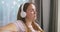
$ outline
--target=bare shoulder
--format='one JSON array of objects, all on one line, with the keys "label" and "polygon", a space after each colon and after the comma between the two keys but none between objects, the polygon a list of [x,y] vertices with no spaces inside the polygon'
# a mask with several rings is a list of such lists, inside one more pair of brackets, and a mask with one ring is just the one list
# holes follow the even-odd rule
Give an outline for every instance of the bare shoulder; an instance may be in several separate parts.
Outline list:
[{"label": "bare shoulder", "polygon": [[0,31],[11,30],[12,31],[16,31],[17,30],[16,26],[12,23],[9,24],[3,27],[0,27]]}]

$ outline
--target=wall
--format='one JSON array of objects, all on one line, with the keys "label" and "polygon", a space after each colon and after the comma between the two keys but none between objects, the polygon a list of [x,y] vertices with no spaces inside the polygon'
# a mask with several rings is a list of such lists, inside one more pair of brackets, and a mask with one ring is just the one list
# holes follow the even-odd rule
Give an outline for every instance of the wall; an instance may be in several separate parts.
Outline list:
[{"label": "wall", "polygon": [[60,0],[58,0],[58,32],[60,32]]},{"label": "wall", "polygon": [[50,13],[49,15],[50,11],[50,0],[43,0],[43,25],[45,32],[48,32],[48,28],[49,22],[49,17]]}]

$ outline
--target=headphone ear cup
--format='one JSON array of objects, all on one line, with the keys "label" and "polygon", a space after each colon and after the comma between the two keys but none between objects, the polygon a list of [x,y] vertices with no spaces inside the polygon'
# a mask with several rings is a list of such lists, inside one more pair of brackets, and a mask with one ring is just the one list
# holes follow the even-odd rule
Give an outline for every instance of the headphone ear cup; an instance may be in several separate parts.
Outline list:
[{"label": "headphone ear cup", "polygon": [[21,14],[20,14],[22,18],[25,18],[26,16],[26,12],[21,12]]}]

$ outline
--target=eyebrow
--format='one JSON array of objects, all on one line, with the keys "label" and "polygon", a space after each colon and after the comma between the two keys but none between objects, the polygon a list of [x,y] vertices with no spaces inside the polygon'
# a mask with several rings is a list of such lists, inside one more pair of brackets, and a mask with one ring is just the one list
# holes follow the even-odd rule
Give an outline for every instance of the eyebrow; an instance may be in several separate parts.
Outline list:
[{"label": "eyebrow", "polygon": [[35,11],[37,10],[35,9],[31,9]]}]

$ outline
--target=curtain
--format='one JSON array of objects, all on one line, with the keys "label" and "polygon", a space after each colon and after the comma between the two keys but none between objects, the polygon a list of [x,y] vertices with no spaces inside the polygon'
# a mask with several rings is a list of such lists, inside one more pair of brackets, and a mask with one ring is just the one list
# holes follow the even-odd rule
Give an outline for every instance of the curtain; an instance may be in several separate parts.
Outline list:
[{"label": "curtain", "polygon": [[15,21],[17,17],[18,10],[20,5],[25,2],[29,2],[29,0],[0,0],[0,27],[12,22],[16,22]]}]

